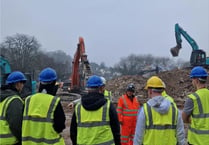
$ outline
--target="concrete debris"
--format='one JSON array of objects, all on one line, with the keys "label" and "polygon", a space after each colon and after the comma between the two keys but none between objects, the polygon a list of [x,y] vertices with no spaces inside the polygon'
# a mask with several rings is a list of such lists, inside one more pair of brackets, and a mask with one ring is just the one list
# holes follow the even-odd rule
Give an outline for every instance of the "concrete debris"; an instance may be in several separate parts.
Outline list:
[{"label": "concrete debris", "polygon": [[[194,91],[195,91],[192,85],[190,77],[189,78],[190,69],[174,69],[176,70],[160,72],[160,73],[156,75],[158,76],[165,82],[167,95],[168,94],[173,97],[179,108],[182,108],[185,100],[187,97],[187,95]],[[130,83],[134,83],[136,88],[136,92],[135,95],[138,96],[139,101],[142,103],[146,102],[148,100],[146,92],[144,89],[146,82],[149,77],[145,77],[140,75],[135,75],[131,76],[123,76],[107,81],[106,88],[111,91],[114,97],[114,102],[117,103],[118,98],[125,92],[126,88],[126,86]],[[208,87],[209,89],[209,84]]]},{"label": "concrete debris", "polygon": [[[166,86],[166,93],[173,97],[178,107],[181,109],[183,108],[184,102],[187,97],[188,94],[194,91],[195,91],[192,85],[191,80],[189,77],[190,69],[177,69],[170,71],[160,72],[160,73],[156,75],[158,76],[165,82]],[[111,80],[107,81],[106,88],[111,91],[113,96],[114,96],[113,100],[116,106],[118,98],[125,92],[126,88],[129,83],[134,83],[134,84],[136,88],[136,92],[135,94],[142,105],[144,103],[148,100],[146,92],[144,89],[146,82],[149,77],[149,76],[134,75],[132,76],[123,76],[115,78]],[[66,128],[63,132],[62,134],[65,140],[66,145],[67,144],[69,145],[73,144],[71,142],[69,133],[70,123],[72,116],[73,110],[69,110],[68,104],[72,101],[72,97],[61,95],[62,100],[62,104],[66,115]],[[188,126],[189,125],[185,124],[185,128],[187,131]],[[77,99],[77,97],[73,97],[73,99]],[[209,85],[207,85],[207,88],[209,88]]]}]

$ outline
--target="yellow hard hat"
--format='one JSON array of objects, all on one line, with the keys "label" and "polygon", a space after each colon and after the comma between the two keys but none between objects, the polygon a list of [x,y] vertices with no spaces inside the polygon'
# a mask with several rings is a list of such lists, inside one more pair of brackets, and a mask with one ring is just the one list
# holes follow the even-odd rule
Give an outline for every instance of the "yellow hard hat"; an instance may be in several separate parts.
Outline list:
[{"label": "yellow hard hat", "polygon": [[165,84],[164,83],[160,78],[156,76],[152,76],[152,77],[148,79],[146,84],[145,89],[148,89],[149,87],[152,88],[165,88]]}]

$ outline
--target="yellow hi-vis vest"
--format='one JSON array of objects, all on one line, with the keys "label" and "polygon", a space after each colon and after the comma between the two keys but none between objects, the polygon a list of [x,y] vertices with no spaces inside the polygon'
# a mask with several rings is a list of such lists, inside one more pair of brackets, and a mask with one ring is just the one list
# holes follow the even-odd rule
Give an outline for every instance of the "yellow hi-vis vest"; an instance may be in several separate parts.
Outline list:
[{"label": "yellow hi-vis vest", "polygon": [[47,94],[41,93],[37,93],[37,94],[27,97],[25,101],[24,113],[23,114],[22,135],[22,145],[39,145],[37,144],[46,145],[52,144],[55,145],[65,145],[64,140],[61,136],[61,135],[56,132],[53,127],[53,123],[54,113],[56,107],[60,99],[59,97],[54,96]]},{"label": "yellow hi-vis vest", "polygon": [[112,97],[111,99],[111,92],[106,90],[105,89],[104,94],[105,98],[109,99],[111,102]]},{"label": "yellow hi-vis vest", "polygon": [[80,145],[114,145],[114,141],[113,136],[110,125],[109,111],[110,105],[110,101],[108,100],[106,104],[103,104],[105,105],[97,110],[93,111],[91,111],[85,110],[81,104],[76,105],[75,112],[76,116],[77,128],[77,144]]},{"label": "yellow hi-vis vest", "polygon": [[209,90],[205,88],[198,90],[194,93],[189,95],[189,98],[193,99],[194,107],[191,117],[191,123],[189,127],[188,134],[188,140],[190,144],[199,145],[204,145],[208,144],[209,145]]},{"label": "yellow hi-vis vest", "polygon": [[173,98],[167,94],[165,90],[160,94],[164,97],[166,97],[164,98],[168,100],[175,105],[173,106],[176,107],[177,110],[177,106]]},{"label": "yellow hi-vis vest", "polygon": [[178,113],[177,109],[176,109],[172,103],[167,114],[161,114],[155,111],[151,106],[146,103],[144,105],[144,109],[146,121],[145,129],[146,129],[143,141],[143,145],[175,145],[177,144],[176,133],[176,128]]},{"label": "yellow hi-vis vest", "polygon": [[18,142],[17,138],[13,135],[9,127],[9,125],[7,121],[6,120],[6,115],[7,109],[9,105],[12,100],[17,99],[21,100],[23,104],[23,102],[22,99],[18,96],[14,95],[14,96],[7,97],[3,102],[0,102],[0,144],[3,145],[10,145],[18,143]]},{"label": "yellow hi-vis vest", "polygon": [[163,91],[162,94],[162,96],[169,100],[170,102],[175,103],[173,98],[166,93],[166,91]]}]

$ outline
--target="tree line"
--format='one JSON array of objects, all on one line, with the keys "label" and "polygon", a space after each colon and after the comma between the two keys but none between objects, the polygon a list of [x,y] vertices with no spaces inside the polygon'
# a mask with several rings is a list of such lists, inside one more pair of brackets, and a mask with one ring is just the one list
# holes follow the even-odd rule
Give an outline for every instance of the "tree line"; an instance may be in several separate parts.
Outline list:
[{"label": "tree line", "polygon": [[[41,45],[37,39],[33,36],[31,36],[24,34],[16,34],[12,36],[7,36],[4,41],[0,43],[0,54],[4,56],[9,62],[11,66],[12,70],[19,70],[23,72],[27,72],[33,74],[34,79],[37,80],[39,72],[46,67],[50,67],[54,68],[57,72],[58,78],[62,81],[70,78],[72,66],[72,57],[61,50],[53,51],[49,51],[49,52],[42,50]],[[116,77],[122,75],[131,75],[142,74],[147,71],[157,71],[168,70],[179,66],[179,64],[184,66],[188,64],[184,62],[178,62],[176,63],[168,58],[162,57],[155,57],[149,54],[147,55],[141,55],[131,54],[128,56],[120,59],[118,63],[117,63],[112,67],[105,66],[105,62],[98,64],[94,62],[90,62],[91,69],[94,74],[101,75],[110,78]]]}]

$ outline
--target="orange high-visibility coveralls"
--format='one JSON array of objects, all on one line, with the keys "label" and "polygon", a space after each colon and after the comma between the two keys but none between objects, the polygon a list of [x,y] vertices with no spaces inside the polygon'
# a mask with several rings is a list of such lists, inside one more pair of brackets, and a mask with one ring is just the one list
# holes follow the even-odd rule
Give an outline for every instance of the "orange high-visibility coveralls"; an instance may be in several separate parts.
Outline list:
[{"label": "orange high-visibility coveralls", "polygon": [[136,124],[137,116],[140,105],[136,97],[133,98],[133,102],[126,94],[122,96],[119,99],[117,107],[117,111],[120,123],[121,123],[121,144],[124,145],[133,145],[133,139],[134,137]]}]

